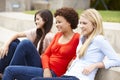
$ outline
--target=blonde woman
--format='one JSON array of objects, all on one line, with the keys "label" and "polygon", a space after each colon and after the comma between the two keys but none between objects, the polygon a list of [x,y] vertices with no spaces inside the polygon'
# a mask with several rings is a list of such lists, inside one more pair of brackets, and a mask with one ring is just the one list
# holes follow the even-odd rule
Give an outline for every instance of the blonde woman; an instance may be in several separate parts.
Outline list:
[{"label": "blonde woman", "polygon": [[[107,40],[106,40],[104,36],[102,22],[102,18],[100,14],[94,9],[87,9],[81,14],[80,19],[81,32],[81,36],[77,49],[77,56],[73,62],[72,61],[71,65],[63,76],[59,78],[58,77],[52,78],[40,78],[42,77],[36,78],[31,79],[34,80],[94,80],[96,72],[97,72],[98,68],[105,68],[107,69],[113,66],[120,66],[120,57],[119,59],[115,51],[111,46]],[[108,58],[108,59],[103,61],[103,60],[106,55]]]}]

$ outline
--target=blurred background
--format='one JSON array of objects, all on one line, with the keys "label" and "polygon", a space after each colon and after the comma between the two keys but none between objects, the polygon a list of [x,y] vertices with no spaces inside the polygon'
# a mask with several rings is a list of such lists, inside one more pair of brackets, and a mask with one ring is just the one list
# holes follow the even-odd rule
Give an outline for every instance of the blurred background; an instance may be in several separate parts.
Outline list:
[{"label": "blurred background", "polygon": [[5,11],[21,11],[32,10],[45,9],[45,8],[49,9],[54,10],[61,7],[65,6],[72,7],[75,9],[79,9],[81,10],[86,9],[91,7],[95,8],[99,10],[120,10],[120,0],[0,0],[0,12]]}]

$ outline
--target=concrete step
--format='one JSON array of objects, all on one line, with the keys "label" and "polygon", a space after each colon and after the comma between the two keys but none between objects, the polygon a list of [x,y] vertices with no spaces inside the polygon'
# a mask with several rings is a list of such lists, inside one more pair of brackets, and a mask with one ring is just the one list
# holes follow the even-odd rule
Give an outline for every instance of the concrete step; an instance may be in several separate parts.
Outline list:
[{"label": "concrete step", "polygon": [[7,42],[7,38],[8,40],[10,36],[11,37],[14,33],[15,35],[16,31],[14,31],[1,27],[0,28],[0,38],[1,36],[0,41],[0,46],[2,46],[2,45],[6,40]]},{"label": "concrete step", "polygon": [[35,27],[34,20],[34,15],[27,14],[20,12],[0,12],[0,26],[1,26],[8,29],[15,31],[19,31],[18,32],[20,31],[27,30],[31,28]]}]

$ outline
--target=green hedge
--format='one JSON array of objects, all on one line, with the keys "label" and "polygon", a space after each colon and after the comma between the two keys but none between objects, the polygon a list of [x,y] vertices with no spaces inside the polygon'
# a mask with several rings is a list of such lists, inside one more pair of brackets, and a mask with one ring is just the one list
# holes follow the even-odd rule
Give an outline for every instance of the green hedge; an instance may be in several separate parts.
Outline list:
[{"label": "green hedge", "polygon": [[[109,10],[120,10],[120,0],[103,0],[107,6]],[[105,8],[100,0],[99,3],[96,7],[97,10],[105,10]],[[94,6],[97,0],[91,0],[91,7],[95,7]]]}]

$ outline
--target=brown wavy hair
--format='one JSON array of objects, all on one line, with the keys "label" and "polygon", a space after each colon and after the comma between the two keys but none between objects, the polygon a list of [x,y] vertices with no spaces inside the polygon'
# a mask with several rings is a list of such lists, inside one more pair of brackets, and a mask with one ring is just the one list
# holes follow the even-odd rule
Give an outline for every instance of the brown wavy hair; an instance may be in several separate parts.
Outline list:
[{"label": "brown wavy hair", "polygon": [[64,8],[57,9],[55,13],[54,14],[55,18],[57,16],[61,16],[65,18],[71,25],[72,30],[73,29],[76,29],[78,24],[79,18],[78,14],[73,8],[67,7],[62,7]]}]

